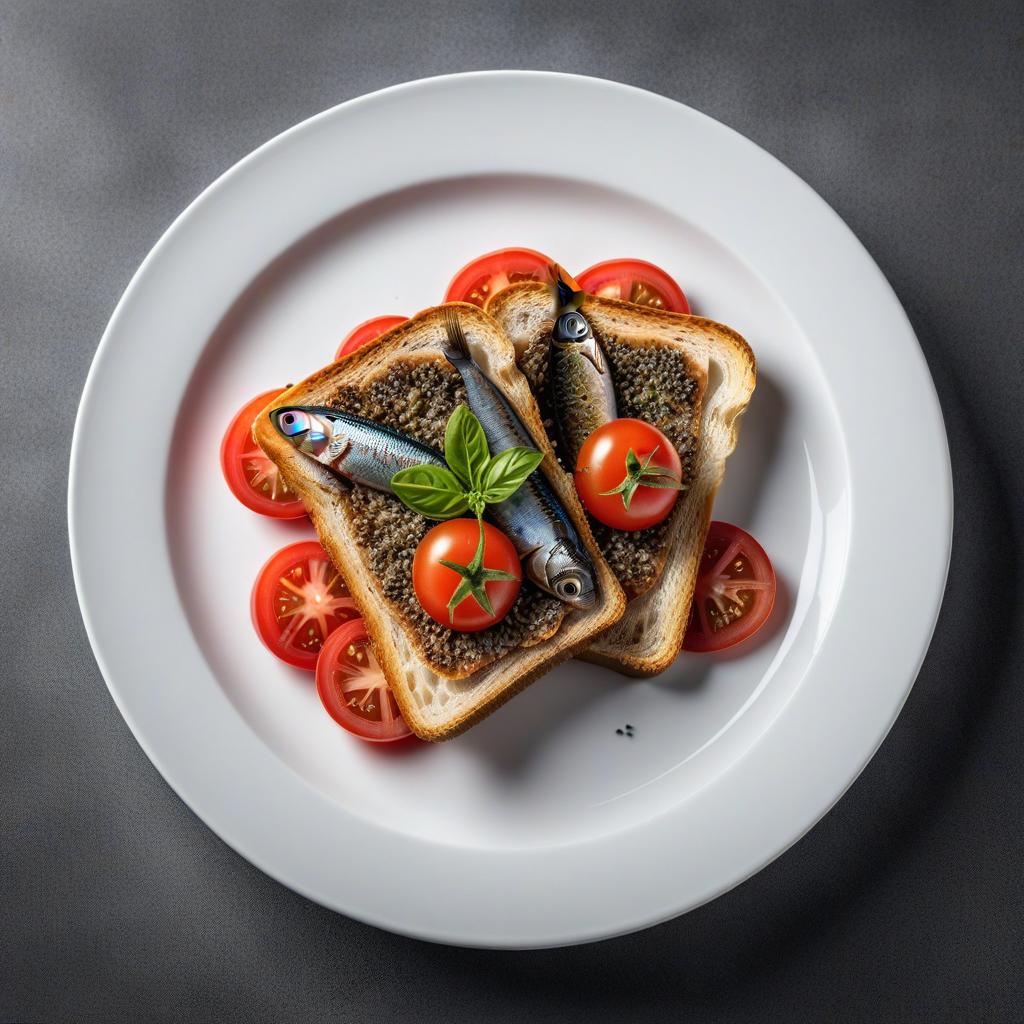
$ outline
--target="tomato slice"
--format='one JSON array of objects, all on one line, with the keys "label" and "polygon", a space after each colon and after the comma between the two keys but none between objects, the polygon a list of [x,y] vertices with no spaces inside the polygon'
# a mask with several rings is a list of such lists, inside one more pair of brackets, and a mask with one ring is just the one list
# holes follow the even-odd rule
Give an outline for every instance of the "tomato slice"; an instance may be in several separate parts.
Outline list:
[{"label": "tomato slice", "polygon": [[444,302],[463,301],[482,307],[489,298],[511,284],[529,280],[547,281],[549,276],[548,269],[552,262],[549,257],[533,249],[511,247],[492,252],[476,258],[461,269],[452,279],[445,294]]},{"label": "tomato slice", "polygon": [[358,617],[359,613],[343,581],[318,541],[302,541],[286,546],[272,556],[260,571],[252,590],[251,615],[258,635],[268,649],[280,659],[299,668],[314,671],[321,648],[331,633],[341,625]]},{"label": "tomato slice", "polygon": [[751,637],[764,625],[773,607],[777,588],[776,575],[770,560],[762,547],[750,534],[731,524],[715,521],[710,524],[695,590],[689,625],[683,643],[683,649],[692,652],[714,652],[724,650]]},{"label": "tomato slice", "polygon": [[316,686],[323,706],[335,722],[354,735],[371,742],[385,743],[409,737],[412,732],[402,715],[374,654],[362,618],[357,618],[346,623],[334,631],[324,645],[316,666]]},{"label": "tomato slice", "polygon": [[395,315],[385,315],[372,318],[363,322],[353,329],[342,341],[335,355],[335,361],[355,351],[363,345],[375,339],[394,327],[406,321],[407,317]]},{"label": "tomato slice", "polygon": [[598,263],[577,276],[578,283],[584,291],[600,297],[617,299],[668,311],[689,314],[691,310],[686,296],[673,278],[658,266],[646,261],[630,259],[616,259]]},{"label": "tomato slice", "polygon": [[304,504],[288,486],[277,467],[262,451],[252,437],[252,423],[260,411],[285,389],[276,389],[264,393],[251,400],[233,418],[222,440],[220,454],[222,472],[230,490],[243,505],[260,514],[281,519],[299,518],[305,514]]}]

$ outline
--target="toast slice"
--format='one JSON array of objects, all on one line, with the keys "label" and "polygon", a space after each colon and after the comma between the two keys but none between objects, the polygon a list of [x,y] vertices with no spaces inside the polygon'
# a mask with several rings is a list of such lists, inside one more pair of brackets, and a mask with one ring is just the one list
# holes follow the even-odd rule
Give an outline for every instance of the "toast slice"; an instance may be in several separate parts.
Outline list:
[{"label": "toast slice", "polygon": [[572,609],[524,579],[517,601],[502,622],[480,633],[462,634],[435,623],[421,608],[412,588],[411,563],[418,542],[433,524],[405,507],[396,497],[348,483],[292,446],[272,425],[268,412],[283,405],[324,406],[363,416],[441,450],[447,418],[466,397],[460,376],[444,355],[443,307],[428,309],[355,352],[287,390],[258,415],[252,430],[256,441],[303,500],[322,543],[343,578],[364,619],[378,661],[407,723],[424,740],[445,740],[470,727],[557,664],[579,652],[622,616],[626,602],[622,589],[601,556],[571,481],[559,471],[529,385],[515,365],[514,350],[495,322],[474,305],[458,304],[461,324],[475,360],[516,411],[545,457],[540,468],[569,514],[594,565],[598,601],[586,611]]},{"label": "toast slice", "polygon": [[[625,614],[580,656],[638,677],[662,672],[678,654],[686,627],[714,497],[723,477],[725,461],[736,445],[738,421],[755,387],[755,361],[749,346],[738,333],[714,321],[588,295],[581,308],[608,357],[615,385],[619,416],[641,418],[659,427],[674,443],[682,461],[686,486],[669,518],[660,525],[632,533],[615,531],[592,520],[592,529],[604,555],[630,599]],[[516,349],[517,363],[534,390],[550,440],[557,453],[557,434],[548,389],[548,347],[556,308],[552,288],[541,282],[523,282],[503,290],[489,300],[485,309],[498,321]],[[573,467],[559,465],[563,481],[571,487]]]}]

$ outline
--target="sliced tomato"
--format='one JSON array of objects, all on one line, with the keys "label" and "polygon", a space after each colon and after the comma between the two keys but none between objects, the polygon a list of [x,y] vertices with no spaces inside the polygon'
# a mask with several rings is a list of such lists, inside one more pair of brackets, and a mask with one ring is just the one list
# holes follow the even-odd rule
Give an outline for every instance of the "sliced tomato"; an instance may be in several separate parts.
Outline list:
[{"label": "sliced tomato", "polygon": [[710,524],[695,590],[689,625],[683,643],[683,649],[692,652],[712,652],[724,650],[751,637],[765,624],[773,608],[777,587],[776,576],[771,562],[761,545],[746,531],[727,523],[715,521]]},{"label": "sliced tomato", "polygon": [[353,329],[342,341],[335,355],[336,360],[355,351],[363,345],[375,339],[394,327],[406,321],[407,317],[395,315],[385,315],[372,318],[363,322]]},{"label": "sliced tomato", "polygon": [[444,302],[463,301],[482,307],[488,298],[512,284],[528,280],[548,281],[551,258],[533,249],[512,247],[491,252],[475,259],[462,268],[452,279],[445,295]]},{"label": "sliced tomato", "polygon": [[252,619],[259,637],[271,652],[284,661],[299,668],[314,670],[322,646],[333,631],[343,624],[358,617],[358,611],[343,581],[318,541],[302,541],[287,546],[272,556],[260,571],[253,588],[251,602]]},{"label": "sliced tomato", "polygon": [[344,624],[333,633],[324,645],[316,666],[316,683],[319,696],[326,711],[344,729],[364,740],[381,743],[395,741],[409,736],[413,733],[404,719],[371,647],[363,619],[357,618]]},{"label": "sliced tomato", "polygon": [[689,314],[691,309],[688,300],[680,287],[672,277],[656,265],[646,261],[630,259],[617,259],[598,263],[577,276],[578,283],[584,291],[600,297],[617,299],[668,311]]},{"label": "sliced tomato", "polygon": [[301,500],[288,486],[277,467],[262,451],[252,437],[252,424],[259,412],[285,389],[276,389],[264,393],[251,400],[233,418],[223,438],[220,451],[222,472],[231,491],[240,502],[253,511],[273,518],[292,519],[305,515],[305,508]]}]

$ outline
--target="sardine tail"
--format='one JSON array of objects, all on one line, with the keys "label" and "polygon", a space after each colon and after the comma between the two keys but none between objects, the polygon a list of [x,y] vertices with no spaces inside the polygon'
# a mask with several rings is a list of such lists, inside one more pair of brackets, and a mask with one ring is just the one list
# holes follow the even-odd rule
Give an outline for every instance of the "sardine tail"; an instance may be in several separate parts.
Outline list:
[{"label": "sardine tail", "polygon": [[443,355],[456,367],[461,363],[472,361],[472,359],[464,333],[462,329],[457,310],[450,306],[444,306],[443,311],[443,322],[446,339],[443,348]]},{"label": "sardine tail", "polygon": [[549,273],[556,292],[556,300],[559,311],[566,311],[578,309],[584,298],[584,293],[575,279],[570,275],[558,263],[552,263],[549,269]]}]

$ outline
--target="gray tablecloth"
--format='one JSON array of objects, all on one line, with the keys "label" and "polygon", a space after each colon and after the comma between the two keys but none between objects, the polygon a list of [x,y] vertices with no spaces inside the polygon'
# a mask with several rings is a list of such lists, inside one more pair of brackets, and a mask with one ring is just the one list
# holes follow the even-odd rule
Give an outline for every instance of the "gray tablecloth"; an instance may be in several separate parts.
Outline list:
[{"label": "gray tablecloth", "polygon": [[[432,4],[48,2],[9,0],[0,6],[0,523],[3,686],[0,692],[0,1020],[439,1020],[1006,1021],[1022,1019],[1024,810],[1022,606],[1022,205],[1022,5],[640,3]],[[395,937],[323,910],[271,881],[217,840],[174,795],[142,753],[110,700],[87,644],[71,582],[65,523],[66,471],[75,407],[93,351],[117,298],[158,234],[209,181],[267,138],[317,111],[380,86],[436,73],[501,66],[551,68],[620,79],[683,100],[736,128],[792,166],[840,212],[890,277],[918,332],[942,398],[956,474],[957,526],[948,593],[935,641],[907,707],[871,766],[827,818],[789,853],[737,890],[684,918],[635,936],[571,950],[515,954],[461,951]],[[892,523],[913,545],[914,523]]]}]

